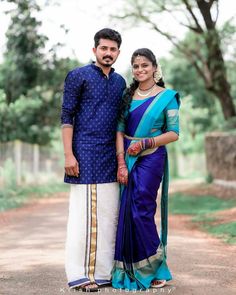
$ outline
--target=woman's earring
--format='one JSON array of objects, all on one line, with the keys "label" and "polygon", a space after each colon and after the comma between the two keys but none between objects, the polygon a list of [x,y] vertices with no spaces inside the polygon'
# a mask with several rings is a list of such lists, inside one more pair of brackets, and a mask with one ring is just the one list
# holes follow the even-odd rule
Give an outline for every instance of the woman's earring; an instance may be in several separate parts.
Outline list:
[{"label": "woman's earring", "polygon": [[158,65],[157,69],[153,74],[153,78],[155,82],[155,83],[159,82],[160,79],[163,78],[161,67],[162,66]]}]

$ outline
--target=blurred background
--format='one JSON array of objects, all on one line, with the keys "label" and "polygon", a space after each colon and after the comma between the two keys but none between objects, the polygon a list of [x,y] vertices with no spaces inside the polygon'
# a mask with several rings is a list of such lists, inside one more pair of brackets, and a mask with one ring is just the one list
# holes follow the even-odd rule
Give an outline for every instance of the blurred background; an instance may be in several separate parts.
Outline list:
[{"label": "blurred background", "polygon": [[225,187],[236,188],[236,50],[235,18],[236,2],[228,0],[195,0],[168,0],[164,1],[148,0],[87,1],[77,0],[45,1],[40,0],[0,0],[0,21],[1,25],[0,40],[0,211],[17,206],[33,194],[43,195],[69,189],[63,183],[63,154],[60,133],[60,111],[64,79],[69,70],[93,61],[92,51],[94,34],[101,28],[110,27],[119,31],[123,39],[120,55],[114,67],[129,83],[131,79],[130,59],[133,51],[142,47],[148,47],[154,52],[162,68],[166,85],[179,91],[181,98],[181,133],[179,141],[169,146],[171,180],[188,180],[189,182],[212,183]]}]

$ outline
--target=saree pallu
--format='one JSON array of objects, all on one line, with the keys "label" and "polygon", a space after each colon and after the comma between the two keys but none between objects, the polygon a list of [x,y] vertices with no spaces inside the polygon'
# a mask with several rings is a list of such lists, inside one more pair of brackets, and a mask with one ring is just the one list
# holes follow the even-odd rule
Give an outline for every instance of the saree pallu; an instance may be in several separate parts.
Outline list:
[{"label": "saree pallu", "polygon": [[[165,146],[161,146],[156,149],[145,151],[138,156],[134,157],[126,154],[126,161],[129,173],[128,185],[121,188],[121,202],[116,239],[115,258],[115,262],[112,274],[112,287],[130,290],[144,290],[150,287],[151,283],[154,279],[163,280],[169,280],[173,279],[166,263],[167,227],[167,207],[168,185],[168,168],[167,151]],[[174,97],[177,92],[170,90],[165,90],[156,96],[149,99],[130,113],[127,120],[126,135],[128,135],[124,142],[125,150],[138,138],[155,136],[161,134],[161,130],[151,131],[155,120],[165,107]],[[155,215],[157,206],[156,202],[157,194],[162,181],[161,210],[161,235],[158,234],[155,222]],[[134,137],[133,141],[128,137]]]}]

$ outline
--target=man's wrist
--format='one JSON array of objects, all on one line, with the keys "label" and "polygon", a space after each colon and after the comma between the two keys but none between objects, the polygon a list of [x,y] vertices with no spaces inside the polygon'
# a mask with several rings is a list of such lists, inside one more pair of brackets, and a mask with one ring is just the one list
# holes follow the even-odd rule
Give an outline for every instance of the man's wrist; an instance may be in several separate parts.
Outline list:
[{"label": "man's wrist", "polygon": [[73,152],[71,151],[66,151],[68,152],[64,152],[64,156],[73,156]]}]

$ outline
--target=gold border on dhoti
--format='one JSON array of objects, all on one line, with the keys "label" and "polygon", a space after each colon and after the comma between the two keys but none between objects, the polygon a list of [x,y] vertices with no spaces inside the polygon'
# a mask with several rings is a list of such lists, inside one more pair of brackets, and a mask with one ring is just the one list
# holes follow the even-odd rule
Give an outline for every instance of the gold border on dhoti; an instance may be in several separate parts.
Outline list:
[{"label": "gold border on dhoti", "polygon": [[96,256],[97,244],[97,185],[95,184],[91,184],[91,223],[90,242],[90,246],[89,263],[89,267],[88,276],[91,282],[95,281],[94,275],[95,271]]}]

